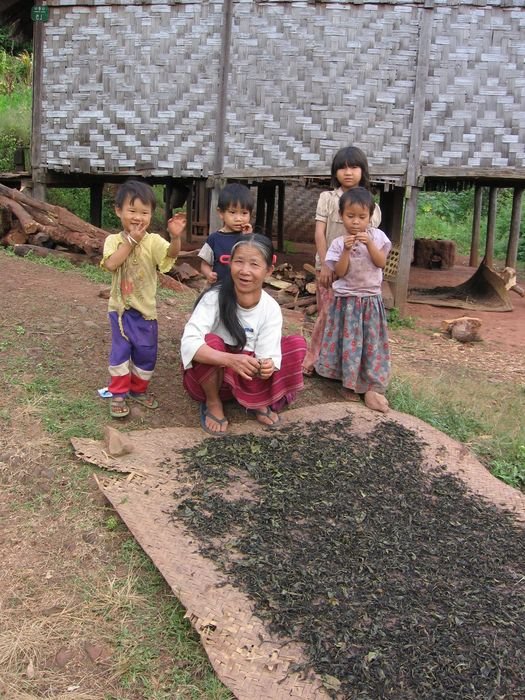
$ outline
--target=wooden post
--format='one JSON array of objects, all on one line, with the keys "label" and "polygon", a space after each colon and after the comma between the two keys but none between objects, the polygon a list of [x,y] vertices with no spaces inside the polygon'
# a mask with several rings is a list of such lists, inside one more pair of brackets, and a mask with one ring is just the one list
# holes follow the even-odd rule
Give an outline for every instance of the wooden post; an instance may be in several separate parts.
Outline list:
[{"label": "wooden post", "polygon": [[407,188],[407,195],[401,240],[398,266],[398,270],[395,282],[394,297],[394,305],[398,310],[401,317],[405,316],[408,292],[408,288],[410,269],[413,251],[415,223],[416,217],[419,188],[415,187]]},{"label": "wooden post", "polygon": [[100,228],[102,224],[103,194],[103,183],[90,184],[90,223]]},{"label": "wooden post", "polygon": [[285,204],[285,181],[278,181],[278,199],[277,222],[277,252],[284,252],[284,226]]},{"label": "wooden post", "polygon": [[267,205],[266,209],[265,224],[265,232],[269,239],[272,240],[273,234],[273,221],[275,209],[275,194],[276,188],[274,182],[271,181],[267,183],[266,188],[267,195],[266,198]]},{"label": "wooden post", "polygon": [[481,214],[482,210],[483,190],[480,184],[476,182],[474,196],[474,206],[470,254],[469,265],[476,268],[479,264],[479,252],[480,232]]},{"label": "wooden post", "polygon": [[211,196],[209,212],[209,221],[208,232],[211,233],[218,230],[221,226],[221,221],[217,212],[219,193],[226,183],[226,182],[221,179],[216,179],[215,184],[211,192]]},{"label": "wooden post", "polygon": [[42,143],[42,92],[43,70],[43,48],[44,22],[33,22],[33,61],[32,112],[31,153],[32,189],[32,196],[37,200],[46,201],[46,180],[45,173],[41,159]]},{"label": "wooden post", "polygon": [[494,251],[495,229],[497,205],[497,189],[494,185],[489,188],[488,215],[485,254],[485,261],[488,266],[492,266],[494,261]]},{"label": "wooden post", "polygon": [[173,183],[173,180],[170,179],[169,181],[165,183],[164,190],[164,222],[165,235],[169,238],[167,231],[167,221],[171,218],[173,210],[172,207]]},{"label": "wooden post", "polygon": [[514,268],[516,267],[519,243],[521,218],[522,200],[522,196],[525,188],[523,186],[519,187],[515,187],[513,191],[513,198],[509,237],[506,258],[506,266]]},{"label": "wooden post", "polygon": [[425,111],[426,86],[428,78],[430,49],[432,33],[433,8],[424,6],[420,9],[421,16],[415,79],[414,102],[411,137],[407,165],[405,200],[406,204],[401,238],[398,271],[395,283],[394,303],[401,317],[405,314],[408,291],[409,275],[413,251],[416,213],[419,189],[421,185],[420,180],[421,154]]},{"label": "wooden post", "polygon": [[257,192],[256,211],[255,222],[254,226],[255,230],[263,230],[265,223],[265,213],[266,193],[264,183],[257,183]]},{"label": "wooden post", "polygon": [[192,241],[192,233],[194,213],[195,191],[195,184],[193,180],[190,183],[188,190],[188,194],[186,202],[186,216],[187,220],[186,229],[186,242],[191,243]]}]

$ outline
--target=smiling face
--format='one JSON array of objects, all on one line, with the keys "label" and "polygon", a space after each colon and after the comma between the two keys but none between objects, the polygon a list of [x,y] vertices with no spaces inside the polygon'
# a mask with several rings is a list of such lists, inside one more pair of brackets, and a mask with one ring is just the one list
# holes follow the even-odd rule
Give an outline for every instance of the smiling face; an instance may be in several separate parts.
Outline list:
[{"label": "smiling face", "polygon": [[355,203],[347,203],[342,211],[341,216],[345,229],[350,234],[355,235],[366,230],[370,223],[370,219],[371,217],[369,208],[363,204]]},{"label": "smiling face", "polygon": [[137,196],[132,200],[128,196],[121,207],[115,207],[115,211],[121,222],[124,230],[128,232],[141,228],[147,230],[151,222],[153,211],[152,205],[142,202]]},{"label": "smiling face", "polygon": [[[265,277],[272,272],[273,266],[268,267],[264,256],[261,250],[255,246],[246,244],[236,246],[233,253],[230,264],[231,274],[237,296],[243,297],[249,295],[260,296]],[[253,302],[256,303],[257,299]]]},{"label": "smiling face", "polygon": [[222,229],[225,232],[236,232],[238,233],[244,230],[244,227],[250,223],[251,212],[248,208],[244,207],[237,203],[236,205],[231,204],[224,210],[218,210],[218,214],[223,224]]}]

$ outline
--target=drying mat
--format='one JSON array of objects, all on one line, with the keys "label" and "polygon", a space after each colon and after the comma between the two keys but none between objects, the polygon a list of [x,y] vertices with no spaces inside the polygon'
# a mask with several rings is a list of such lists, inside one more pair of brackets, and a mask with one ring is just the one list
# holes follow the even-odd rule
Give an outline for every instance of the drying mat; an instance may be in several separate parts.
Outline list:
[{"label": "drying mat", "polygon": [[427,288],[417,288],[409,289],[407,301],[413,303],[422,303],[437,306],[460,308],[472,310],[501,312],[514,310],[503,279],[483,261],[475,272],[466,282],[456,286]]},{"label": "drying mat", "polygon": [[[169,516],[176,504],[173,498],[174,489],[180,493],[191,486],[191,475],[186,472],[179,451],[199,444],[208,438],[197,428],[166,428],[126,433],[133,447],[132,453],[114,459],[106,453],[104,444],[97,441],[73,438],[72,442],[78,457],[106,469],[126,473],[126,477],[98,478],[99,486],[166,580],[187,611],[186,615],[197,632],[218,676],[233,692],[239,700],[275,700],[297,698],[321,700],[329,697],[323,686],[323,681],[312,672],[305,677],[294,670],[296,664],[304,664],[305,657],[297,643],[271,635],[263,622],[254,614],[250,600],[230,584],[212,562],[198,553],[195,538]],[[414,417],[391,411],[387,416],[370,412],[359,404],[331,403],[325,405],[292,410],[283,414],[283,425],[303,426],[309,422],[315,424],[321,415],[324,421],[335,421],[352,415],[351,432],[362,436],[381,430],[381,422],[392,421],[412,431],[421,442],[423,453],[423,468],[446,470],[461,480],[470,492],[514,514],[517,520],[525,522],[525,496],[492,476],[466,448]],[[270,433],[251,421],[230,426],[230,434],[266,434]],[[250,495],[250,486],[241,479],[234,497]]]}]

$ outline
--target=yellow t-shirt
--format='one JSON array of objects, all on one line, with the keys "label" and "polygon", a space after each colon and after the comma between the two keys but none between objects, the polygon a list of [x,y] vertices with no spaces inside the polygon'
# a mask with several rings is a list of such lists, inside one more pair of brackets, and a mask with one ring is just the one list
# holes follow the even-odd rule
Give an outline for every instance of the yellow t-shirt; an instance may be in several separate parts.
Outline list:
[{"label": "yellow t-shirt", "polygon": [[[113,273],[111,289],[108,307],[108,311],[117,311],[120,317],[126,309],[132,308],[138,310],[146,320],[153,320],[157,318],[156,302],[157,280],[157,269],[164,273],[169,271],[177,259],[168,257],[167,252],[171,244],[159,235],[154,233],[146,233],[140,243],[133,248],[125,262]],[[104,245],[103,255],[100,265],[104,268],[104,263],[118,248],[124,242],[123,233],[109,235],[106,239]]]}]

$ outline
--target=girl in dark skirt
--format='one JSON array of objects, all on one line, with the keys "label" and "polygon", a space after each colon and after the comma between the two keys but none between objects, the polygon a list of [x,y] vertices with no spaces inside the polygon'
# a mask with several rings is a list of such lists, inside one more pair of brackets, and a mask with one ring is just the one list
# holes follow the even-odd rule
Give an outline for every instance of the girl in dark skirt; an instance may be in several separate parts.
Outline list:
[{"label": "girl in dark skirt", "polygon": [[326,254],[325,263],[334,271],[336,278],[332,285],[334,296],[329,308],[319,356],[315,369],[322,376],[342,381],[346,399],[359,401],[360,395],[364,395],[365,404],[371,409],[386,412],[388,404],[385,394],[390,375],[390,356],[386,315],[381,295],[382,271],[392,244],[384,232],[369,225],[376,205],[371,194],[366,188],[356,187],[345,192],[340,199],[340,212],[346,233],[333,241]]},{"label": "girl in dark skirt", "polygon": [[247,235],[233,246],[230,263],[230,271],[219,285],[213,287],[202,295],[185,327],[181,343],[181,353],[184,372],[184,387],[193,398],[200,402],[201,426],[207,432],[216,436],[225,435],[228,425],[222,402],[232,398],[252,412],[258,422],[269,427],[279,424],[278,411],[293,401],[297,392],[303,388],[302,363],[306,350],[306,342],[302,336],[290,336],[282,338],[282,314],[278,303],[263,290],[264,279],[273,270],[273,249],[268,237],[257,234]]}]

